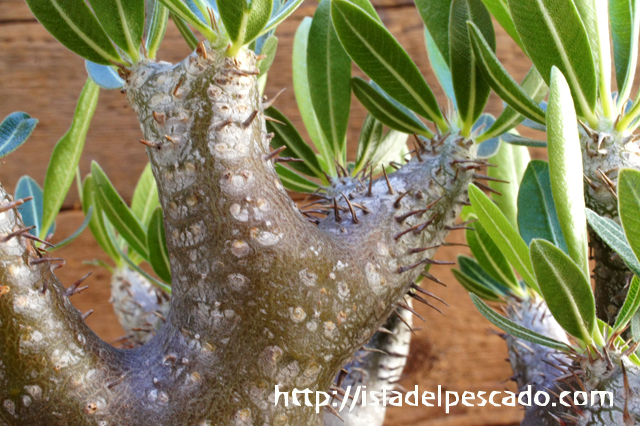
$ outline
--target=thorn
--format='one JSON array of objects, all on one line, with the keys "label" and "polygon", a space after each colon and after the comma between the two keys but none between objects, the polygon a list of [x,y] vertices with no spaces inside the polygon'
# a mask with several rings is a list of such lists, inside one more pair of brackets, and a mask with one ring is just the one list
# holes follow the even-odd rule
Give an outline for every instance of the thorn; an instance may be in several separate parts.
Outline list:
[{"label": "thorn", "polygon": [[344,193],[340,192],[340,193],[343,197],[347,203],[349,210],[352,216],[352,222],[355,224],[359,224],[360,222],[358,219],[352,204],[351,203]]},{"label": "thorn", "polygon": [[424,277],[432,281],[445,287],[446,287],[446,284],[436,277],[427,271],[426,270],[421,273],[421,275]]},{"label": "thorn", "polygon": [[389,355],[388,353],[382,350],[375,348],[371,348],[364,346],[362,346],[360,350],[367,352],[380,353],[384,355]]},{"label": "thorn", "polygon": [[396,216],[395,219],[401,224],[409,217],[413,215],[420,214],[422,214],[428,211],[427,207],[424,209],[418,210],[414,210],[409,212],[404,215],[400,216]]},{"label": "thorn", "polygon": [[427,300],[414,293],[409,292],[411,293],[408,293],[411,297],[419,302],[420,302],[435,310],[444,316],[445,314],[437,307],[431,303]]},{"label": "thorn", "polygon": [[372,191],[373,171],[373,166],[370,166],[369,184],[368,189],[367,195],[368,197],[372,197],[373,196]]},{"label": "thorn", "polygon": [[0,206],[0,213],[2,213],[19,206],[23,204],[28,201],[32,200],[34,198],[31,196],[22,199],[18,199],[8,203],[1,205]]},{"label": "thorn", "polygon": [[184,76],[181,76],[178,82],[174,88],[172,92],[172,93],[174,97],[178,97],[177,94],[180,87],[183,82],[184,78]]},{"label": "thorn", "polygon": [[[415,142],[421,150],[426,150],[426,147],[423,142],[419,139],[418,135],[414,133],[413,135]],[[420,161],[423,162],[420,159],[418,150],[416,150],[416,154],[417,154]]]},{"label": "thorn", "polygon": [[287,89],[285,88],[283,88],[270,100],[267,102],[262,104],[263,110],[266,109],[268,109],[275,101],[280,95],[282,93]]},{"label": "thorn", "polygon": [[343,173],[341,174],[345,177],[349,175],[348,171],[336,160],[334,158],[334,163],[337,169]]},{"label": "thorn", "polygon": [[398,268],[396,272],[400,274],[408,271],[422,264],[426,264],[433,265],[431,264],[440,265],[453,265],[457,264],[455,262],[447,261],[443,261],[433,260],[429,258],[425,258],[425,259],[420,261],[413,264]]},{"label": "thorn", "polygon": [[601,181],[605,184],[606,189],[617,199],[616,187],[615,185],[607,175],[599,168],[598,168],[596,172]]},{"label": "thorn", "polygon": [[396,193],[393,188],[388,178],[388,176],[386,172],[386,170],[383,165],[382,169],[388,188],[390,196],[391,195],[395,195]]},{"label": "thorn", "polygon": [[435,249],[439,248],[441,245],[437,245],[433,246],[417,248],[414,248],[409,250],[409,253],[412,254],[423,252],[428,250]]},{"label": "thorn", "polygon": [[159,143],[155,143],[153,142],[141,139],[140,138],[139,142],[144,145],[148,147],[160,150],[161,149],[161,145]]},{"label": "thorn", "polygon": [[339,418],[344,424],[344,420],[333,407],[330,406],[332,405],[325,405],[324,407],[332,414]]},{"label": "thorn", "polygon": [[378,332],[386,334],[394,335],[397,334],[393,332],[382,326],[378,328],[377,331]]},{"label": "thorn", "polygon": [[225,127],[233,123],[233,121],[232,119],[229,119],[225,120],[215,126],[215,130],[218,131],[222,130]]},{"label": "thorn", "polygon": [[206,42],[202,41],[200,42],[199,42],[195,50],[197,54],[206,60],[208,57],[206,50],[205,43]]},{"label": "thorn", "polygon": [[86,312],[83,314],[82,315],[82,319],[85,320],[94,312],[93,309],[90,309],[90,310]]},{"label": "thorn", "polygon": [[304,160],[302,159],[290,157],[279,157],[274,160],[275,163],[295,162],[304,162]]},{"label": "thorn", "polygon": [[364,214],[368,214],[371,213],[371,209],[370,211],[364,204],[352,202],[353,206],[362,210]]},{"label": "thorn", "polygon": [[463,230],[474,230],[475,232],[475,228],[470,227],[461,225],[458,225],[454,226],[445,226],[445,229],[450,231]]},{"label": "thorn", "polygon": [[256,61],[260,61],[267,58],[268,56],[269,55],[261,54],[256,56],[255,57]]},{"label": "thorn", "polygon": [[274,118],[270,117],[265,115],[264,117],[265,121],[269,121],[274,122],[281,125],[286,126],[286,123],[283,122]]},{"label": "thorn", "polygon": [[258,113],[258,110],[254,110],[251,114],[242,124],[242,126],[244,129],[248,128],[256,117]]},{"label": "thorn", "polygon": [[476,181],[474,184],[481,189],[482,189],[488,192],[496,194],[501,196],[502,194],[489,186],[482,183]]},{"label": "thorn", "polygon": [[394,161],[392,161],[388,164],[396,170],[399,170],[402,166],[402,165]]},{"label": "thorn", "polygon": [[405,197],[409,192],[409,190],[407,190],[398,197],[394,203],[394,207],[396,208],[400,208],[401,205],[400,202],[404,196]]},{"label": "thorn", "polygon": [[152,114],[155,121],[160,125],[164,125],[166,120],[166,115],[162,113],[159,113],[155,111],[153,111]]},{"label": "thorn", "polygon": [[212,8],[208,7],[207,6],[207,10],[209,17],[210,21],[212,25],[212,26],[216,32],[219,32],[219,29],[216,21],[214,12]]},{"label": "thorn", "polygon": [[82,289],[78,289],[78,288],[92,273],[93,272],[89,272],[71,285],[70,287],[66,289],[65,296],[69,297],[75,294],[79,293],[85,289],[89,287],[87,286],[83,287]]},{"label": "thorn", "polygon": [[[418,285],[414,283],[412,283],[411,288],[418,292],[419,292],[437,300],[444,304],[444,305],[448,307],[449,306],[444,300],[427,290],[422,288]],[[411,293],[409,294],[413,297],[416,293]]]},{"label": "thorn", "polygon": [[511,182],[504,180],[495,178],[487,175],[483,175],[475,173],[473,175],[474,180],[475,179],[477,179],[491,181],[508,184]]},{"label": "thorn", "polygon": [[15,237],[28,232],[36,227],[37,226],[33,225],[32,226],[21,228],[16,231],[13,232],[8,234],[0,240],[0,242],[5,243]]},{"label": "thorn", "polygon": [[327,173],[324,170],[322,171],[324,175],[329,183],[329,184],[333,184],[333,178]]},{"label": "thorn", "polygon": [[280,154],[283,151],[288,148],[284,145],[272,151],[267,155],[263,157],[264,162],[265,161],[268,161]]},{"label": "thorn", "polygon": [[45,240],[43,240],[27,232],[21,235],[25,238],[27,238],[40,243],[51,248],[55,247],[55,245]]},{"label": "thorn", "polygon": [[582,120],[578,120],[579,123],[584,130],[588,135],[590,137],[595,140],[596,140],[597,136],[597,132],[594,131],[587,126]]},{"label": "thorn", "polygon": [[396,305],[402,308],[407,310],[420,319],[424,322],[425,322],[425,319],[421,316],[411,307],[407,304],[400,302]]},{"label": "thorn", "polygon": [[337,386],[341,387],[344,382],[344,381],[349,374],[349,373],[346,369],[342,368],[338,375],[337,381],[336,382]]},{"label": "thorn", "polygon": [[393,311],[398,317],[409,329],[415,336],[416,334],[414,330],[408,323],[404,318],[401,313],[398,312],[397,309]]},{"label": "thorn", "polygon": [[337,222],[341,222],[342,219],[341,218],[339,213],[339,209],[336,198],[333,199],[334,203],[334,218],[336,221]]}]

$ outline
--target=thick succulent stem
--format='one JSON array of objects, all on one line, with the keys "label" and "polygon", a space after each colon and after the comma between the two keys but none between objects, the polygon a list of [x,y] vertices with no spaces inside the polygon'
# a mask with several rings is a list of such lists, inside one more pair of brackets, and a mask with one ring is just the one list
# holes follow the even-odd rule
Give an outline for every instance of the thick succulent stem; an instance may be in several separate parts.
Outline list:
[{"label": "thick succulent stem", "polygon": [[[12,360],[4,375],[13,382],[0,386],[0,394],[16,407],[25,386],[48,386],[42,400],[48,402],[37,411],[25,407],[27,422],[6,416],[6,424],[37,425],[135,424],[140,425],[321,425],[323,420],[313,407],[275,404],[275,386],[290,392],[295,388],[326,392],[340,369],[386,320],[434,254],[454,223],[463,201],[467,201],[466,187],[479,165],[472,142],[453,136],[435,139],[397,173],[372,182],[372,191],[356,180],[345,180],[341,199],[336,198],[338,216],[331,214],[316,226],[307,221],[284,190],[274,170],[256,77],[256,59],[252,52],[244,50],[231,59],[222,52],[202,49],[177,65],[147,61],[132,68],[126,84],[128,98],[141,124],[162,205],[173,279],[171,305],[164,327],[145,346],[125,351],[113,349],[93,336],[63,296],[51,273],[43,265],[26,269],[28,243],[20,242],[21,253],[13,253],[14,242],[0,244],[0,276],[13,292],[0,296],[1,360]],[[31,357],[23,356],[19,335],[40,331]],[[13,211],[0,216],[0,231],[11,233],[17,220]],[[44,352],[62,360],[59,364],[45,362]],[[50,290],[45,296],[37,291],[50,280]],[[18,308],[14,299],[22,294],[25,298]],[[31,379],[34,365],[39,379]],[[65,352],[50,351],[63,345]]]},{"label": "thick succulent stem", "polygon": [[[549,389],[556,393],[564,390],[555,380],[563,375],[561,369],[563,364],[571,365],[571,360],[564,354],[544,346],[527,342],[509,335],[505,335],[509,353],[509,360],[514,372],[513,379],[521,392],[531,390],[529,398],[533,398],[538,391],[547,392]],[[550,313],[544,301],[532,298],[519,302],[511,301],[507,308],[508,317],[513,321],[529,329],[562,342],[568,343],[566,334]],[[559,405],[556,397],[550,394],[551,402],[547,407],[536,406],[532,400],[527,402],[532,405],[525,408],[525,414],[521,426],[554,426],[559,423],[552,415],[558,415],[563,412],[563,407]]]},{"label": "thick succulent stem", "polygon": [[[623,168],[629,168],[640,169],[640,151],[637,141],[631,136],[605,131],[598,132],[584,128],[581,135],[581,142],[583,154],[583,166],[585,178],[585,201],[587,206],[600,215],[618,221],[617,199],[615,194],[617,187],[618,171]],[[626,295],[626,287],[631,273],[619,256],[598,237],[594,231],[590,230],[590,245],[596,266],[594,271],[596,307],[599,318],[613,325]]]}]

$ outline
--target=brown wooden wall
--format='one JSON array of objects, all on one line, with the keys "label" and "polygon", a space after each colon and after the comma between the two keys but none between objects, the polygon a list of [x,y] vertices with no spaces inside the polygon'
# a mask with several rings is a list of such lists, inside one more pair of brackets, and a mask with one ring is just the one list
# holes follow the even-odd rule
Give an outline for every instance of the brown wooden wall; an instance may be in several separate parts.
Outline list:
[{"label": "brown wooden wall", "polygon": [[[29,174],[42,184],[50,154],[56,141],[63,135],[70,123],[77,98],[86,78],[83,61],[60,45],[35,20],[22,0],[0,0],[0,119],[17,110],[25,111],[41,121],[29,142],[0,164],[0,182],[11,192],[21,175]],[[503,341],[489,331],[489,323],[477,313],[465,291],[455,282],[447,267],[434,268],[434,273],[449,284],[446,289],[429,282],[429,288],[449,302],[444,315],[418,307],[427,321],[412,342],[412,353],[401,384],[411,391],[415,385],[431,392],[441,384],[444,391],[491,391],[514,387],[503,383],[511,374],[505,359],[507,354]],[[81,164],[82,175],[86,174],[93,159],[100,163],[126,200],[130,200],[137,179],[147,161],[143,147],[137,142],[141,135],[138,124],[123,95],[116,91],[102,91],[99,105],[89,132]],[[90,270],[94,272],[89,281],[90,289],[72,301],[81,311],[94,310],[87,322],[100,336],[109,341],[116,339],[122,333],[109,304],[109,273],[103,269],[84,265],[83,261],[95,259],[108,260],[87,231],[75,243],[60,252],[68,264],[57,274],[66,286]],[[516,425],[521,415],[517,408],[475,408],[456,406],[448,416],[442,408],[390,408],[386,425],[449,426]],[[429,67],[424,45],[422,23],[411,0],[374,0],[383,21],[416,61],[439,99],[443,99],[443,93]],[[303,128],[295,102],[291,79],[291,58],[293,37],[301,18],[314,14],[315,0],[307,0],[295,15],[278,28],[279,46],[276,60],[270,73],[266,92],[270,97],[283,88],[287,89],[275,103],[299,128]],[[530,65],[527,59],[502,31],[498,28],[498,54],[518,81],[524,76]],[[74,231],[83,218],[77,207],[78,198],[73,187],[58,219],[57,236],[63,237]],[[175,28],[171,24],[159,55],[163,60],[178,61],[188,54],[188,49]],[[352,157],[365,111],[354,98],[349,133]],[[439,251],[437,259],[452,260],[465,251],[456,246]],[[488,111],[496,115],[501,111],[501,102],[492,95]],[[449,237],[453,241],[463,241],[462,233]]]}]

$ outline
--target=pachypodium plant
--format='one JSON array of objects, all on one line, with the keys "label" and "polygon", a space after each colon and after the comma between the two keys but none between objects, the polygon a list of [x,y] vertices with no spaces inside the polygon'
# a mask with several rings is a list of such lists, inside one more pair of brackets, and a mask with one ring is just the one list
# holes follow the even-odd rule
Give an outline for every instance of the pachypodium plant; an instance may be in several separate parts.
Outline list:
[{"label": "pachypodium plant", "polygon": [[[1,260],[0,337],[2,421],[8,424],[33,425],[137,424],[198,425],[226,424],[321,425],[326,419],[314,406],[274,404],[275,386],[287,392],[296,388],[343,393],[338,387],[359,379],[339,373],[344,365],[372,374],[366,380],[377,388],[390,386],[404,363],[408,337],[397,329],[413,311],[409,299],[427,303],[432,294],[416,285],[421,276],[440,281],[425,271],[450,230],[466,228],[455,224],[467,197],[468,183],[490,178],[478,173],[497,146],[496,122],[506,132],[521,116],[510,108],[496,121],[482,114],[490,91],[472,58],[467,19],[477,23],[493,50],[495,44],[490,15],[480,2],[460,1],[451,20],[451,57],[432,49],[434,69],[444,64],[452,70],[455,105],[441,107],[413,61],[384,27],[369,1],[323,0],[312,20],[305,20],[297,34],[296,94],[304,121],[319,154],[303,142],[289,121],[261,95],[276,43],[271,31],[301,3],[263,0],[145,2],[141,0],[26,1],[36,17],[60,42],[86,59],[90,79],[81,96],[75,140],[82,140],[97,98],[96,83],[108,89],[121,87],[140,123],[161,208],[139,212],[136,201],[128,209],[96,163],[83,184],[83,207],[95,213],[88,221],[101,246],[117,261],[141,274],[140,262],[148,261],[159,279],[148,275],[143,278],[157,285],[170,278],[170,308],[160,329],[146,344],[130,350],[116,349],[94,335],[68,300],[79,284],[66,291],[51,270],[58,261],[35,247],[11,196],[3,192]],[[177,65],[154,60],[170,15],[194,52]],[[346,161],[346,129],[351,91],[372,113],[364,124],[355,163]],[[50,174],[60,176],[59,203],[72,183],[81,147],[75,145],[70,162],[59,161]],[[284,187],[312,193],[313,206],[297,208]],[[384,414],[362,408],[351,424],[381,424]],[[373,81],[351,78],[352,59]],[[488,127],[495,134],[478,149],[474,139]],[[529,77],[532,96],[538,96],[542,82],[534,72]],[[45,181],[43,232],[54,222],[46,207],[47,185]],[[403,151],[407,133],[414,135],[410,152]],[[278,157],[285,146],[290,157]],[[205,38],[199,42],[192,29]]]}]

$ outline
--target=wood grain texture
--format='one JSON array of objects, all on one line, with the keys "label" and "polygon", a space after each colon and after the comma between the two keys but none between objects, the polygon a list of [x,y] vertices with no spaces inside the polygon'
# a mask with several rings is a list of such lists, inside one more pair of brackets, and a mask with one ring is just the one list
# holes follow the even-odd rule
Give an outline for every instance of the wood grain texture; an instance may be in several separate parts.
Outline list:
[{"label": "wood grain texture", "polygon": [[[23,0],[0,0],[0,100],[0,119],[16,110],[24,110],[41,121],[27,144],[0,164],[0,180],[10,192],[21,175],[29,174],[42,184],[50,154],[56,141],[63,135],[69,126],[77,98],[86,78],[83,61],[55,41],[33,18]],[[450,307],[444,309],[445,316],[419,305],[418,310],[427,320],[414,338],[406,375],[399,383],[411,392],[416,384],[423,391],[436,391],[439,384],[444,391],[491,391],[505,389],[504,380],[511,375],[503,340],[488,331],[491,327],[474,308],[467,294],[456,282],[447,267],[435,267],[432,272],[450,285],[445,288],[433,283],[425,283],[428,288],[449,302]],[[87,173],[92,159],[99,162],[127,201],[131,198],[135,184],[148,159],[138,141],[142,134],[124,95],[116,91],[102,91],[99,105],[90,130],[80,167],[83,175]],[[84,261],[95,259],[108,260],[87,231],[72,245],[59,251],[68,264],[57,272],[62,282],[68,285],[92,269],[94,274],[87,280],[90,288],[72,299],[81,312],[94,309],[87,322],[98,335],[108,341],[117,339],[122,332],[109,303],[109,273],[105,268],[83,265]],[[440,407],[390,407],[385,425],[446,426],[516,425],[522,416],[518,408],[468,407],[457,405],[449,415]],[[421,21],[410,0],[375,0],[381,18],[417,63],[440,101],[444,95],[428,65]],[[293,37],[302,17],[313,15],[315,0],[308,1],[278,29],[279,45],[276,59],[270,73],[266,92],[269,97],[286,87],[276,104],[306,136],[295,101],[291,78],[291,60]],[[497,29],[498,54],[517,80],[521,80],[530,67],[529,61],[501,29]],[[65,211],[59,216],[56,237],[60,239],[73,232],[82,220],[82,214],[73,208],[79,198],[73,188],[64,203]],[[177,62],[188,53],[187,47],[171,23],[159,54],[160,59]],[[354,96],[349,127],[350,158],[354,157],[359,132],[366,113]],[[438,252],[437,259],[452,260],[465,251],[457,247],[446,247]],[[493,94],[487,110],[497,116],[503,106]],[[450,236],[451,241],[463,241],[463,233]],[[544,150],[533,151],[535,158],[544,156]],[[362,75],[355,67],[355,74]]]}]

